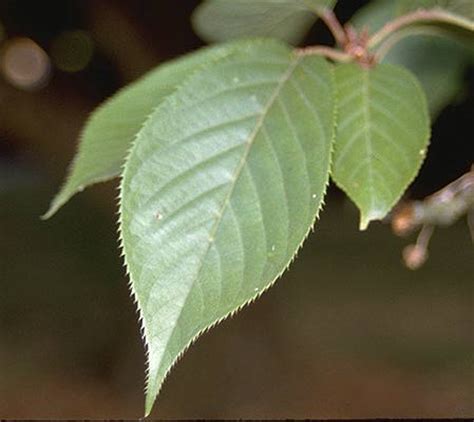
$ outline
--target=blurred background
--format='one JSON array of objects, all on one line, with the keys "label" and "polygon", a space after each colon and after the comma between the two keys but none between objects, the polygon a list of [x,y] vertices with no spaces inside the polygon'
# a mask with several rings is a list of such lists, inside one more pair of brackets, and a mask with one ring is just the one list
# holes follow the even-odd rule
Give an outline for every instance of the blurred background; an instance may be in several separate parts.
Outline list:
[{"label": "blurred background", "polygon": [[[56,217],[44,223],[39,219],[59,186],[76,148],[79,133],[89,113],[108,96],[161,62],[199,47],[203,44],[193,32],[188,17],[199,1],[143,0],[86,0],[48,1],[0,0],[0,418],[137,418],[143,415],[144,355],[136,312],[129,295],[116,237],[116,182],[96,186],[75,197]],[[473,352],[473,248],[465,221],[435,233],[427,265],[415,272],[405,269],[399,253],[410,240],[394,238],[388,225],[373,224],[367,232],[358,233],[358,213],[339,191],[332,187],[321,220],[289,272],[260,300],[204,335],[187,353],[166,382],[152,416],[161,418],[313,418],[412,417],[466,417],[474,415]],[[474,71],[465,71],[465,87],[453,104],[443,110],[436,120],[428,158],[409,195],[418,199],[434,192],[467,171],[473,161],[472,132]],[[320,22],[313,29],[305,43],[329,43],[331,38]],[[363,2],[340,2],[335,12],[345,22]]]}]

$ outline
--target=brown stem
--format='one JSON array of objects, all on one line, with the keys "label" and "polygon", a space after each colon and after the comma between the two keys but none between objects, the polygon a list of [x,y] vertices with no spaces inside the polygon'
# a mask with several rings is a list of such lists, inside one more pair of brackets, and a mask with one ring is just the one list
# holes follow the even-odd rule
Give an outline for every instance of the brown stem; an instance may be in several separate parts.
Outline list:
[{"label": "brown stem", "polygon": [[392,228],[395,234],[404,236],[421,226],[421,231],[415,245],[409,245],[403,250],[404,263],[411,269],[417,269],[425,262],[428,256],[428,244],[435,226],[447,226],[455,223],[458,219],[467,214],[471,235],[474,241],[473,227],[474,205],[474,165],[471,170],[439,191],[421,201],[411,201],[397,206],[391,217]]},{"label": "brown stem", "polygon": [[392,34],[397,31],[407,26],[420,23],[432,22],[445,23],[465,28],[471,31],[474,31],[474,25],[467,20],[440,9],[433,9],[429,10],[421,9],[402,16],[388,23],[372,36],[369,40],[367,46],[369,48],[374,48]]},{"label": "brown stem", "polygon": [[428,257],[428,248],[431,237],[434,231],[434,226],[430,225],[424,225],[421,230],[417,238],[416,244],[405,247],[402,254],[405,265],[410,269],[415,270],[421,267],[426,261]]},{"label": "brown stem", "polygon": [[447,226],[451,225],[464,215],[474,210],[474,165],[471,170],[437,192],[420,201],[411,201],[399,204],[392,213],[391,219],[393,231],[398,235],[406,235],[420,226],[425,225]]},{"label": "brown stem", "polygon": [[350,62],[354,58],[349,54],[344,52],[330,47],[322,46],[312,46],[310,47],[302,48],[296,51],[298,54],[302,56],[320,55],[328,58],[334,61],[339,62],[345,63]]},{"label": "brown stem", "polygon": [[326,25],[331,32],[335,39],[336,43],[342,47],[348,43],[348,39],[347,34],[334,13],[331,9],[325,9],[321,12],[320,17]]}]

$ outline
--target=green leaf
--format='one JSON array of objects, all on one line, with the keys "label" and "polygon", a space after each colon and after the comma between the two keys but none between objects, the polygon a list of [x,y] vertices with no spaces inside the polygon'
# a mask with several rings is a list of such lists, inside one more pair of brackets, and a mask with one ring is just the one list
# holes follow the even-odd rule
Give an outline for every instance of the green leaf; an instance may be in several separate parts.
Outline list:
[{"label": "green leaf", "polygon": [[331,149],[334,129],[333,72],[329,64],[320,57],[300,57],[275,41],[250,42],[240,53],[219,62],[189,79],[179,91],[164,102],[141,131],[127,162],[121,186],[120,228],[125,258],[142,318],[149,359],[146,410],[148,414],[168,372],[192,341],[205,330],[256,298],[275,282],[289,264],[313,224],[320,208],[328,181]]},{"label": "green leaf", "polygon": [[353,17],[350,22],[356,29],[360,30],[365,27],[368,29],[371,34],[381,29],[386,23],[399,16],[399,3],[395,0],[372,0],[365,6],[359,9]]},{"label": "green leaf", "polygon": [[214,60],[231,53],[233,49],[238,47],[238,43],[232,43],[213,49],[208,48],[172,61],[158,67],[134,83],[121,90],[102,105],[93,113],[82,132],[78,151],[71,166],[67,180],[53,200],[44,218],[49,218],[75,194],[92,184],[112,179],[120,174],[126,156],[136,135],[143,125],[146,119],[157,106],[181,84],[186,77],[201,67],[207,65]]},{"label": "green leaf", "polygon": [[457,15],[470,20],[474,20],[474,2],[471,0],[398,0],[398,16],[421,8],[425,9],[429,9],[438,7]]},{"label": "green leaf", "polygon": [[432,25],[436,28],[446,29],[446,33],[456,36],[472,44],[474,40],[474,2],[471,0],[418,0],[414,1],[410,0],[399,0],[399,14],[404,14],[420,8],[425,9],[436,9],[445,14],[442,21],[425,22]]},{"label": "green leaf", "polygon": [[209,42],[219,42],[231,39],[253,36],[269,37],[276,38],[294,44],[300,43],[316,20],[318,15],[323,7],[332,7],[337,0],[207,0],[195,10],[193,17],[193,22],[196,32],[205,40]]},{"label": "green leaf", "polygon": [[395,64],[405,67],[416,75],[423,88],[427,98],[430,114],[434,118],[449,104],[454,100],[462,90],[464,85],[464,71],[472,61],[473,54],[464,44],[437,36],[423,35],[412,35],[393,47],[385,57],[383,62]]},{"label": "green leaf", "polygon": [[[447,105],[452,102],[462,90],[464,83],[464,71],[472,60],[472,49],[460,42],[439,36],[435,32],[429,33],[410,31],[384,56],[382,62],[396,65],[407,68],[415,74],[424,89],[427,99],[431,116],[435,118],[442,110]],[[423,6],[436,7],[435,0],[429,4],[416,1],[404,2],[389,0],[378,0],[370,3],[359,11],[350,22],[359,30],[365,26],[372,33],[378,30],[389,21],[406,12],[412,11]],[[451,3],[450,10],[454,12],[459,11],[462,1]],[[459,4],[456,9],[454,3]]]},{"label": "green leaf", "polygon": [[392,0],[373,0],[365,6],[360,8],[351,19],[350,24],[360,31],[364,28],[368,29],[370,34],[372,34],[380,29],[389,21],[390,21],[396,17],[398,13],[398,5],[396,1]]},{"label": "green leaf", "polygon": [[390,6],[390,10],[394,11],[396,16],[404,15],[404,20],[397,22],[402,25],[394,31],[395,27],[391,26],[382,29],[371,37],[367,44],[369,48],[374,48],[389,37],[396,37],[398,33],[410,29],[431,28],[437,31],[443,31],[444,35],[451,36],[455,36],[459,39],[463,39],[472,44],[474,32],[474,22],[473,17],[474,7],[474,3],[470,0],[470,6],[466,7],[467,5],[464,0],[450,1],[431,0],[411,1],[399,0],[395,4]]},{"label": "green leaf", "polygon": [[471,0],[374,0],[357,11],[357,12],[351,20],[351,23],[357,28],[367,27],[371,33],[375,32],[382,28],[385,24],[393,19],[405,14],[421,9],[431,9],[440,8],[456,16],[460,16],[467,20],[474,21],[474,2]]},{"label": "green leaf", "polygon": [[426,152],[430,131],[430,125],[425,97],[416,79],[406,70],[390,65],[383,64],[371,69],[366,69],[354,64],[347,64],[336,67],[336,85],[338,108],[338,118],[332,175],[333,179],[348,195],[355,203],[361,211],[360,229],[365,229],[371,220],[382,219],[399,199],[408,185],[415,177],[420,167]]}]

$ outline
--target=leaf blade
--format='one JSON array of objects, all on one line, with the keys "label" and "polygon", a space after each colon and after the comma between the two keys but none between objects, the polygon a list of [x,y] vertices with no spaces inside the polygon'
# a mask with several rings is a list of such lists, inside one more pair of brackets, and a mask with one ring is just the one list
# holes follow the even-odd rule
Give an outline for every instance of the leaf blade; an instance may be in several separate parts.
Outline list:
[{"label": "leaf blade", "polygon": [[[149,370],[146,410],[148,414],[168,372],[182,353],[196,337],[211,326],[254,299],[270,286],[285,269],[306,236],[320,207],[328,180],[333,128],[332,73],[328,64],[321,58],[295,58],[287,48],[271,42],[252,44],[248,51],[199,74],[167,102],[154,116],[160,123],[159,129],[150,121],[144,129],[130,156],[122,182],[121,221],[120,225],[126,259],[143,318],[149,350]],[[326,100],[314,100],[309,94]]]},{"label": "leaf blade", "polygon": [[219,42],[242,37],[269,37],[276,38],[291,44],[298,44],[316,20],[318,11],[323,7],[332,7],[336,0],[211,0],[207,0],[196,9],[192,18],[193,25],[196,31],[206,42]]},{"label": "leaf blade", "polygon": [[221,57],[231,53],[234,48],[238,48],[238,43],[230,43],[214,49],[207,48],[171,61],[157,67],[135,82],[125,87],[97,108],[88,120],[80,136],[78,151],[70,167],[66,180],[54,198],[43,218],[47,219],[54,215],[72,196],[93,184],[110,180],[118,176],[122,169],[126,155],[135,137],[152,111],[169,95],[173,93],[186,77],[202,67]]},{"label": "leaf blade", "polygon": [[344,64],[336,67],[336,86],[338,102],[338,120],[332,174],[333,179],[357,205],[361,212],[360,229],[364,230],[371,221],[383,218],[390,210],[416,175],[425,155],[430,133],[429,119],[425,97],[415,78],[406,70],[390,65],[380,65],[373,69],[366,69],[354,64]]}]

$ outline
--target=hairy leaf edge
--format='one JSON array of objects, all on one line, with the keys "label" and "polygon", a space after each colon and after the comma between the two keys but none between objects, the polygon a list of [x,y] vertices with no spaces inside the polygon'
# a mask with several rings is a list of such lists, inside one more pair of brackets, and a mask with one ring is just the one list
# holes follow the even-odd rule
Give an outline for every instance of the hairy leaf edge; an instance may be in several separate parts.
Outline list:
[{"label": "hairy leaf edge", "polygon": [[[426,137],[423,143],[423,153],[420,162],[407,179],[408,180],[405,187],[401,189],[397,196],[389,206],[389,210],[383,215],[377,212],[369,213],[365,216],[362,204],[359,204],[355,198],[353,198],[343,185],[331,172],[331,178],[335,185],[345,193],[357,207],[361,213],[359,227],[359,231],[365,231],[372,221],[383,220],[393,208],[407,189],[417,176],[423,164],[426,157],[431,137],[431,120],[428,109],[428,105],[425,93],[417,77],[410,71],[404,67],[390,64],[385,62],[382,66],[389,66],[403,71],[410,78],[417,89],[417,95],[423,106],[424,119],[428,126]],[[335,98],[336,108],[339,109],[338,105],[340,100],[336,82],[335,91]],[[337,141],[337,127],[336,129],[335,144]]]},{"label": "hairy leaf edge", "polygon": [[[201,49],[160,64],[150,70],[133,82],[121,88],[114,94],[103,102],[89,113],[86,123],[79,136],[74,156],[66,171],[66,176],[60,187],[58,192],[52,200],[48,209],[40,218],[43,220],[47,220],[54,216],[70,199],[87,188],[99,183],[106,182],[120,176],[125,167],[127,159],[134,145],[138,135],[158,108],[166,101],[166,99],[180,89],[187,79],[192,77],[217,61],[229,56],[233,53],[236,48],[240,48],[243,42],[242,40],[225,42],[217,46],[205,47]],[[109,106],[119,97],[125,95],[132,90],[145,79],[151,76],[161,68],[171,66],[181,59],[202,53],[210,51],[215,48],[217,56],[213,58],[206,63],[199,65],[185,77],[182,83],[176,86],[168,96],[162,99],[144,119],[141,124],[139,129],[135,135],[130,141],[129,149],[124,158],[121,171],[110,173],[104,176],[93,178],[88,182],[76,188],[66,195],[66,192],[80,156],[83,139],[90,126],[94,124],[96,120],[102,117],[97,115]]]},{"label": "hairy leaf edge", "polygon": [[[208,50],[221,48],[221,46],[226,45],[234,47],[232,50],[223,50],[222,54],[205,64],[200,66],[196,71],[190,73],[174,91],[164,99],[160,103],[150,114],[143,123],[141,129],[136,134],[130,145],[127,153],[122,165],[122,170],[119,174],[120,182],[117,187],[118,193],[117,199],[119,208],[116,213],[118,216],[117,227],[117,231],[119,243],[120,256],[123,260],[123,264],[128,281],[128,287],[131,293],[132,299],[137,308],[138,319],[140,326],[140,334],[145,347],[145,352],[147,365],[146,366],[145,394],[147,393],[149,373],[149,351],[150,347],[147,338],[145,334],[146,330],[143,315],[140,307],[137,293],[133,285],[133,280],[130,272],[124,245],[124,241],[121,228],[123,224],[122,219],[122,197],[124,177],[126,167],[142,129],[146,126],[148,122],[162,107],[166,107],[172,96],[181,89],[187,85],[189,80],[193,79],[196,75],[204,71],[214,64],[231,56],[250,43],[264,42],[269,41],[262,38],[258,38],[253,40],[244,40],[230,41],[217,46],[212,46],[203,48]],[[151,410],[144,415],[148,416]],[[282,42],[273,41],[278,44]],[[174,367],[175,363],[171,366]],[[168,375],[169,371],[165,374]]]},{"label": "hairy leaf edge", "polygon": [[[118,231],[121,254],[129,281],[128,285],[137,308],[137,312],[139,316],[140,330],[145,347],[146,361],[147,361],[146,370],[145,393],[146,393],[145,412],[145,417],[148,417],[153,409],[154,404],[169,374],[192,345],[204,334],[226,319],[231,317],[247,306],[254,302],[276,283],[276,282],[288,269],[294,261],[308,236],[314,229],[315,224],[318,220],[321,212],[325,204],[325,198],[330,181],[330,177],[333,153],[336,136],[336,118],[338,111],[336,96],[335,73],[334,66],[327,61],[331,75],[334,99],[333,110],[333,123],[330,144],[330,157],[328,163],[327,174],[324,188],[318,209],[311,224],[292,258],[285,267],[266,287],[262,289],[246,302],[223,316],[218,318],[211,324],[197,333],[183,348],[173,361],[165,373],[157,391],[156,395],[152,397],[148,396],[149,375],[149,344],[146,335],[146,327],[136,291],[134,287],[125,251],[122,230],[122,197],[124,177],[124,171],[122,171],[118,197],[119,203],[119,210]],[[166,106],[172,94],[159,105],[155,112],[160,108]],[[128,158],[132,153],[135,142],[130,149],[123,167],[125,168]],[[188,77],[180,87],[184,87],[194,74]],[[287,45],[280,41],[273,40],[276,44]],[[232,54],[230,54],[218,59],[217,61],[223,60]],[[200,69],[199,72],[205,71],[206,65],[204,69]],[[292,52],[297,57],[296,50]]]}]

